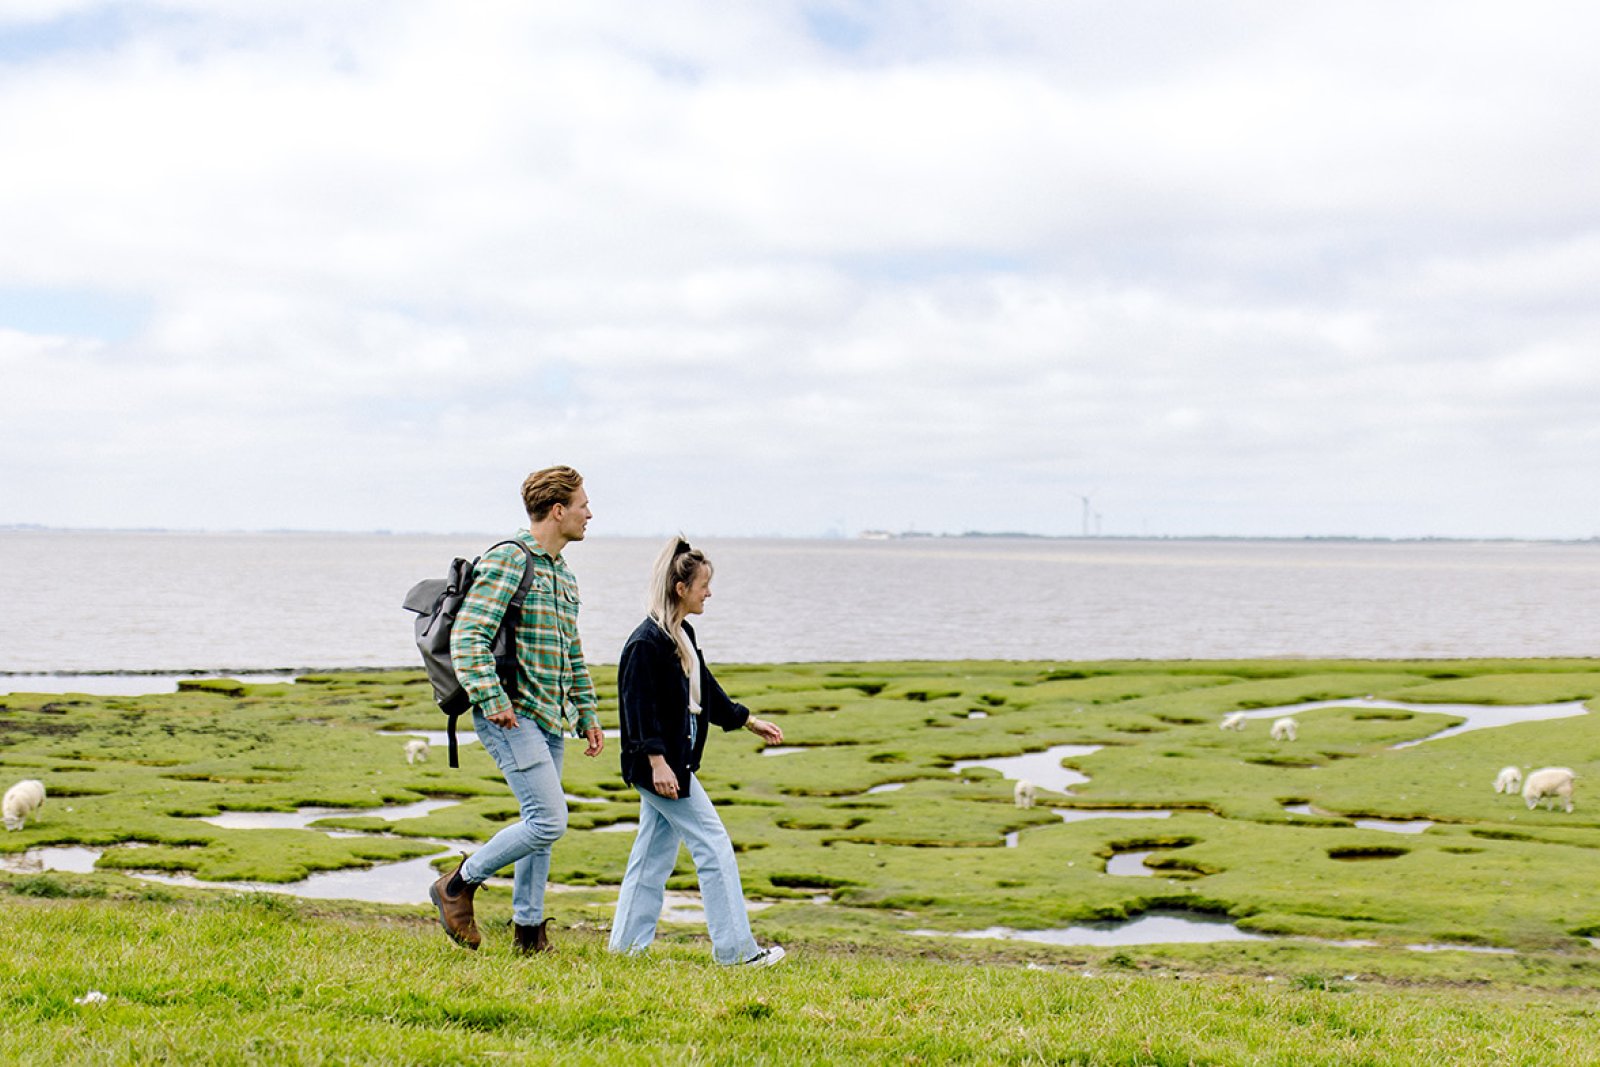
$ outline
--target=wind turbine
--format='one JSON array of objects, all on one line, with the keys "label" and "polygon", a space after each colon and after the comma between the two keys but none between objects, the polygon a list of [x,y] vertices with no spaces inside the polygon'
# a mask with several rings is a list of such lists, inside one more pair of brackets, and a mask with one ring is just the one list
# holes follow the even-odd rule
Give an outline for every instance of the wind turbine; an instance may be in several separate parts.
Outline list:
[{"label": "wind turbine", "polygon": [[1082,503],[1082,536],[1086,537],[1090,536],[1091,495],[1081,494],[1070,494],[1078,497]]}]

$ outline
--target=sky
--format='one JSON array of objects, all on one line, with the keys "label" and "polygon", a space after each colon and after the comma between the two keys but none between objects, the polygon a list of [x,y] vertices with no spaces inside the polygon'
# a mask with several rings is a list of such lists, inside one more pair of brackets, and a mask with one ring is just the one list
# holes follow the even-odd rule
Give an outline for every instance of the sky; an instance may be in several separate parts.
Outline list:
[{"label": "sky", "polygon": [[499,532],[523,523],[518,488],[529,470],[564,462],[582,471],[595,513],[591,535],[852,536],[867,529],[1109,536],[1600,537],[1600,63],[1600,6],[1571,2],[1004,0],[477,2],[414,0],[0,0],[0,525]]}]

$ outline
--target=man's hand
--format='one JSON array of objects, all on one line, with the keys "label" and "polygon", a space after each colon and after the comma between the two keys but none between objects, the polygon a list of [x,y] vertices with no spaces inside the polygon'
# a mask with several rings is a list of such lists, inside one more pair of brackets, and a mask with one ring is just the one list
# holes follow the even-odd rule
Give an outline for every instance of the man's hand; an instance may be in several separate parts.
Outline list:
[{"label": "man's hand", "polygon": [[781,729],[775,723],[757,718],[751,717],[746,721],[745,728],[761,737],[766,743],[772,745],[781,744],[783,737]]},{"label": "man's hand", "polygon": [[599,756],[604,747],[604,735],[600,727],[595,726],[587,729],[585,733],[587,744],[584,755],[591,757]]},{"label": "man's hand", "polygon": [[518,716],[513,706],[506,709],[486,716],[487,720],[496,725],[506,729],[518,728]]}]

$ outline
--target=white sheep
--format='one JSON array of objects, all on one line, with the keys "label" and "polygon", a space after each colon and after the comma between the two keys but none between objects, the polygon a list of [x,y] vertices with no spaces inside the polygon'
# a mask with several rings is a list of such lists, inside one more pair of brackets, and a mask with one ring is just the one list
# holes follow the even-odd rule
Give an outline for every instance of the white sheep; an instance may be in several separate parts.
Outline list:
[{"label": "white sheep", "polygon": [[1515,794],[1520,792],[1522,784],[1522,772],[1517,766],[1507,765],[1500,770],[1494,781],[1494,791],[1498,794]]},{"label": "white sheep", "polygon": [[429,742],[426,738],[415,738],[407,742],[404,749],[406,760],[409,766],[419,761],[424,761],[428,759],[430,747]]},{"label": "white sheep", "polygon": [[1016,807],[1027,809],[1033,807],[1035,798],[1035,786],[1028,779],[1019,779],[1014,786],[1013,796]]},{"label": "white sheep", "polygon": [[1227,730],[1241,731],[1245,728],[1246,718],[1244,712],[1234,712],[1225,716],[1220,723],[1220,729]]},{"label": "white sheep", "polygon": [[35,816],[45,800],[46,793],[43,783],[37,780],[30,779],[17,782],[6,791],[3,800],[3,818],[5,826],[8,831],[20,830],[24,828],[27,818],[31,815]]},{"label": "white sheep", "polygon": [[1572,796],[1575,774],[1571,769],[1560,767],[1546,767],[1531,772],[1526,778],[1522,793],[1529,809],[1534,809],[1541,798],[1549,798],[1552,809],[1556,798],[1564,801],[1564,810],[1570,814],[1574,808]]},{"label": "white sheep", "polygon": [[1270,733],[1271,739],[1275,741],[1297,741],[1297,722],[1292,718],[1281,718],[1273,722]]}]

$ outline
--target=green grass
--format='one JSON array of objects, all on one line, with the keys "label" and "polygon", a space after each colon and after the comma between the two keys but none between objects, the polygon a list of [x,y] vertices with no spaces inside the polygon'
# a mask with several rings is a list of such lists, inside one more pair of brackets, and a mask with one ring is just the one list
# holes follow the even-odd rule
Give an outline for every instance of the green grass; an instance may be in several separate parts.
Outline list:
[{"label": "green grass", "polygon": [[[282,898],[255,896],[183,902],[33,900],[8,906],[0,934],[0,1055],[19,1063],[519,1063],[606,1064],[624,1062],[721,1063],[1438,1064],[1593,1063],[1600,1049],[1591,999],[1454,987],[1399,987],[1312,969],[1264,977],[1196,979],[1180,971],[1142,972],[1127,955],[1092,969],[995,967],[803,946],[779,968],[753,972],[715,967],[700,948],[668,947],[644,960],[609,956],[594,930],[564,930],[556,953],[527,959],[513,957],[501,936],[475,955],[452,947],[429,924],[320,915]],[[91,989],[106,995],[103,1004],[75,1004]]]},{"label": "green grass", "polygon": [[[1477,731],[1394,750],[1458,722],[1450,715],[1341,706],[1301,713],[1298,742],[1272,743],[1261,720],[1239,734],[1216,729],[1227,711],[1368,695],[1418,704],[1590,702],[1600,693],[1600,660],[739,664],[718,670],[731,694],[780,724],[800,753],[769,758],[747,732],[713,736],[702,778],[733,834],[758,936],[797,948],[797,959],[758,979],[713,968],[701,929],[666,926],[652,961],[613,960],[599,949],[632,835],[591,831],[634,815],[636,801],[618,778],[614,746],[596,761],[569,745],[565,783],[578,802],[551,866],[563,953],[539,962],[512,959],[504,943],[509,894],[494,886],[479,894],[489,947],[476,957],[452,948],[432,925],[421,884],[414,907],[318,903],[157,887],[121,873],[134,868],[190,872],[205,880],[296,881],[310,873],[429,855],[424,837],[485,841],[516,813],[499,773],[478,746],[466,746],[459,771],[434,761],[409,767],[389,729],[442,727],[420,672],[319,674],[292,685],[192,685],[171,696],[0,696],[0,783],[38,776],[51,795],[38,822],[0,837],[0,852],[71,843],[105,849],[95,874],[4,875],[11,1010],[0,1046],[26,1061],[143,1060],[467,1062],[504,1054],[528,1061],[603,1062],[629,1051],[688,1063],[737,1059],[1103,1062],[1532,1062],[1600,1060],[1584,995],[1600,990],[1600,817],[1586,787],[1600,772],[1600,715]],[[1224,916],[1271,941],[1085,949],[1012,941],[913,936],[911,930],[1037,929],[1136,915],[1160,907]],[[1103,746],[1068,762],[1092,780],[1027,812],[1012,806],[1009,782],[984,768],[951,773],[954,761],[1016,754],[1063,743]],[[387,834],[338,838],[307,830],[227,830],[196,821],[218,811],[400,805],[432,797],[459,801],[425,817],[392,823],[351,813],[318,824]],[[1503,764],[1572,766],[1581,776],[1575,813],[1533,811],[1489,788]],[[1171,819],[1061,822],[1050,806],[1173,808]],[[1107,857],[1152,848],[1150,879],[1106,875]],[[1363,818],[1434,820],[1425,834],[1399,835],[1353,825]],[[1515,949],[1511,955],[1407,951],[1421,943]],[[615,723],[613,678],[601,670],[602,719]],[[670,885],[694,888],[693,868],[684,854]],[[112,996],[98,1008],[71,1004],[89,987]]]}]

